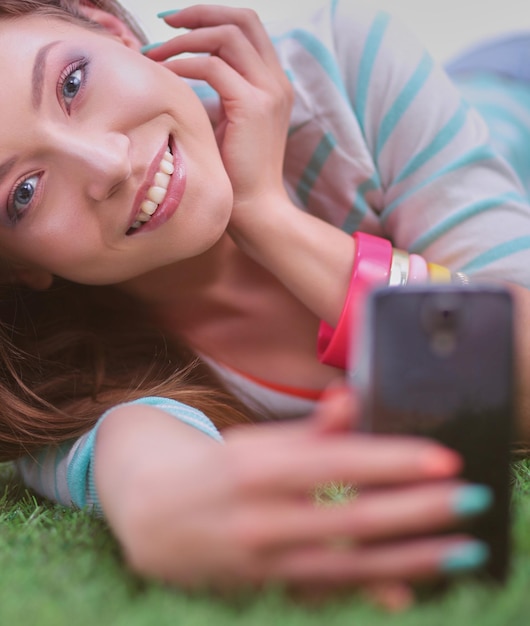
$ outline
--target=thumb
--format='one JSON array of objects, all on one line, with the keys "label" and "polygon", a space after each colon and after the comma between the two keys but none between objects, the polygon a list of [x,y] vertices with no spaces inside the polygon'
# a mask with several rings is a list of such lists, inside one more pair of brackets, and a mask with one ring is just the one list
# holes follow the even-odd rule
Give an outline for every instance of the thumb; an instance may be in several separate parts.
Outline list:
[{"label": "thumb", "polygon": [[355,429],[358,422],[359,412],[358,401],[353,391],[342,382],[334,382],[326,388],[314,414],[312,418],[313,423],[312,428],[314,434],[321,435],[334,434],[351,431]]}]

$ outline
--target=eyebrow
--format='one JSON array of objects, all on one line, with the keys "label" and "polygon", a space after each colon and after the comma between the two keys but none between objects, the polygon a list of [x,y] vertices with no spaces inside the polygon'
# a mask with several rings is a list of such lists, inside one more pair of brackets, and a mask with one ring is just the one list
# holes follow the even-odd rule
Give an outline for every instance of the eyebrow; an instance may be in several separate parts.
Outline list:
[{"label": "eyebrow", "polygon": [[47,57],[51,49],[60,42],[58,41],[54,41],[40,48],[35,57],[32,76],[32,103],[34,109],[38,109],[41,105],[43,93],[44,80],[46,69],[46,65]]},{"label": "eyebrow", "polygon": [[[41,106],[47,57],[51,49],[60,42],[57,40],[46,45],[39,49],[34,62],[32,76],[32,103],[34,108],[37,109]],[[15,165],[17,160],[16,157],[7,160],[0,164],[0,185]]]},{"label": "eyebrow", "polygon": [[9,173],[14,166],[16,162],[17,158],[11,158],[6,161],[0,165],[0,182],[3,182],[3,180]]}]

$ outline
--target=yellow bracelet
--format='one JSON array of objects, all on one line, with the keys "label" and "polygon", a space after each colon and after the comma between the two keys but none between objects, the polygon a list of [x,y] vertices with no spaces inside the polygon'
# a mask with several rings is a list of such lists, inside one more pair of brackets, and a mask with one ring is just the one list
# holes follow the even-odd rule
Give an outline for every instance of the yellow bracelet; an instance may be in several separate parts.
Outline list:
[{"label": "yellow bracelet", "polygon": [[430,282],[439,283],[449,283],[452,281],[452,277],[451,273],[449,269],[443,266],[433,263],[428,263],[429,276]]}]

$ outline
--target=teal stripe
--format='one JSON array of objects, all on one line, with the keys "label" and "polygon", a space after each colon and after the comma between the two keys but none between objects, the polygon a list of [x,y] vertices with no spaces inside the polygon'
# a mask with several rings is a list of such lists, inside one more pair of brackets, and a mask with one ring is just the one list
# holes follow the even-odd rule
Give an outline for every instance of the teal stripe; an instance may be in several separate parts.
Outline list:
[{"label": "teal stripe", "polygon": [[425,52],[414,73],[405,85],[393,104],[384,117],[382,121],[376,147],[375,159],[378,161],[380,153],[393,132],[395,128],[422,88],[430,75],[433,64],[432,58]]},{"label": "teal stripe", "polygon": [[286,39],[292,39],[298,42],[314,59],[321,67],[344,99],[349,100],[345,89],[341,72],[333,53],[318,39],[311,33],[302,29],[294,29],[278,37],[273,38],[273,42],[277,44]]},{"label": "teal stripe", "polygon": [[78,446],[73,456],[68,465],[67,472],[67,483],[71,498],[74,504],[80,508],[84,508],[87,503],[87,496],[86,491],[87,481],[87,477],[91,461],[91,453],[95,443],[97,426],[92,429],[82,445]]},{"label": "teal stripe", "polygon": [[319,176],[322,169],[337,143],[336,140],[331,133],[325,133],[320,141],[302,175],[298,184],[296,193],[304,204],[306,205],[314,185]]},{"label": "teal stripe", "polygon": [[431,184],[436,180],[459,169],[493,158],[495,155],[492,148],[488,143],[475,148],[450,164],[434,173],[426,179],[403,194],[388,205],[381,214],[381,220],[383,225],[396,208],[403,203],[410,197],[415,194],[423,188]]},{"label": "teal stripe", "polygon": [[530,135],[530,128],[519,118],[517,113],[509,109],[509,105],[503,106],[499,104],[487,103],[479,103],[481,102],[475,104],[475,106],[487,121],[487,123],[490,117],[500,120],[510,125],[516,126],[519,132],[523,134],[527,139]]},{"label": "teal stripe", "polygon": [[201,83],[199,84],[195,84],[191,87],[199,99],[203,100],[207,99],[216,98],[218,97],[218,93],[209,85],[205,83]]},{"label": "teal stripe", "polygon": [[288,132],[288,137],[290,137],[300,130],[304,128],[309,122],[305,121],[301,123],[293,126],[290,126]]},{"label": "teal stripe", "polygon": [[374,64],[391,17],[388,14],[381,12],[376,17],[368,35],[361,58],[356,88],[355,107],[361,129],[364,135],[365,127],[365,120],[369,86]]},{"label": "teal stripe", "polygon": [[530,236],[523,236],[501,244],[478,256],[462,268],[461,271],[471,273],[499,260],[526,250],[530,250]]},{"label": "teal stripe", "polygon": [[332,17],[334,17],[336,13],[338,6],[338,0],[332,0],[330,10]]},{"label": "teal stripe", "polygon": [[293,84],[295,79],[294,73],[292,69],[288,68],[284,70],[284,72],[288,79],[291,84]]},{"label": "teal stripe", "polygon": [[502,76],[498,76],[491,74],[475,74],[474,76],[467,75],[465,79],[457,76],[452,78],[466,96],[469,101],[473,104],[479,99],[487,99],[496,98],[502,93],[504,97],[509,99],[525,109],[530,108],[530,90],[527,82],[506,81]]},{"label": "teal stripe", "polygon": [[[499,104],[484,104],[478,103],[476,107],[488,124],[492,138],[498,144],[505,146],[503,154],[515,169],[524,183],[528,185],[528,181],[530,158],[530,129],[518,116],[518,114]],[[497,122],[507,125],[510,129],[507,135],[502,128],[497,127]],[[513,139],[515,135],[518,139]]]},{"label": "teal stripe", "polygon": [[372,178],[367,180],[358,187],[355,200],[353,205],[341,228],[346,232],[351,233],[358,230],[359,226],[366,214],[371,208],[366,199],[366,194],[369,192],[380,188],[380,182],[377,174]]},{"label": "teal stripe", "polygon": [[496,197],[484,199],[462,208],[456,213],[450,216],[425,233],[409,246],[409,251],[414,253],[421,254],[426,248],[448,232],[462,223],[479,214],[509,202],[515,201],[524,202],[523,198],[518,194],[514,192],[510,192]]},{"label": "teal stripe", "polygon": [[456,112],[450,120],[440,130],[428,146],[419,153],[413,157],[401,172],[396,178],[393,184],[397,184],[416,172],[420,168],[448,145],[460,131],[465,124],[469,107],[465,101],[462,101]]}]

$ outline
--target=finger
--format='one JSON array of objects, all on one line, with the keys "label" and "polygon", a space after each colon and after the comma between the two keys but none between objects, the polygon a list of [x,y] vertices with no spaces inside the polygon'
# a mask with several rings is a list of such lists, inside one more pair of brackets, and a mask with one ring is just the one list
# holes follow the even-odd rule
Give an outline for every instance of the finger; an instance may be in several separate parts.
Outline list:
[{"label": "finger", "polygon": [[403,582],[395,581],[390,582],[372,583],[365,586],[362,590],[362,594],[366,597],[368,601],[392,613],[397,613],[402,612],[409,608],[415,601],[415,596],[414,591],[411,585]]},{"label": "finger", "polygon": [[475,486],[468,487],[454,482],[433,483],[355,496],[351,501],[332,506],[317,506],[306,500],[274,500],[265,504],[257,502],[232,520],[234,525],[225,532],[240,538],[253,551],[283,550],[296,545],[336,542],[350,542],[359,543],[394,540],[398,538],[437,532],[454,528],[460,519],[484,512],[491,505],[491,499],[478,499],[474,497]]},{"label": "finger", "polygon": [[481,543],[464,536],[447,536],[390,543],[374,546],[358,546],[342,551],[320,547],[306,548],[293,552],[282,553],[269,565],[267,573],[271,578],[299,584],[312,584],[323,581],[328,584],[343,585],[347,584],[356,585],[392,580],[415,582],[437,579],[458,572],[471,571],[481,567],[487,559],[487,551]]},{"label": "finger", "polygon": [[[279,65],[275,49],[257,13],[251,9],[241,9],[216,5],[195,5],[183,9],[164,18],[167,24],[175,28],[185,28],[194,30],[206,27],[219,26],[229,24],[235,25],[244,33],[246,37],[259,54],[268,65]],[[158,59],[156,51],[152,51],[151,58]]]},{"label": "finger", "polygon": [[354,429],[358,420],[358,404],[356,398],[351,390],[344,384],[342,380],[337,380],[327,387],[311,419],[315,435],[319,436],[334,433],[348,432]]},{"label": "finger", "polygon": [[213,28],[206,28],[179,36],[167,42],[156,49],[157,60],[163,60],[184,53],[204,53],[219,57],[251,83],[260,87],[268,86],[274,73],[264,62],[256,50],[237,27],[232,25],[226,25]]},{"label": "finger", "polygon": [[[403,612],[415,602],[415,593],[411,584],[397,581],[388,581],[365,584],[361,586],[359,595],[369,603],[390,613]],[[349,599],[352,595],[352,584],[341,585],[319,581],[319,583],[299,585],[290,585],[290,590],[295,592],[293,596],[295,600],[299,599],[311,607],[318,607],[324,603],[342,598]]]},{"label": "finger", "polygon": [[205,81],[219,94],[226,107],[232,102],[239,102],[252,101],[256,93],[253,86],[223,60],[219,57],[213,56],[198,56],[189,58],[173,59],[164,63],[165,67],[182,78],[186,78]]},{"label": "finger", "polygon": [[456,453],[433,442],[412,437],[378,436],[345,433],[317,438],[303,433],[298,440],[295,435],[282,442],[280,435],[282,430],[274,431],[271,427],[268,438],[263,429],[259,434],[265,435],[258,441],[249,427],[245,433],[241,430],[225,435],[231,451],[227,461],[233,483],[243,493],[304,493],[323,483],[332,482],[351,484],[361,487],[393,485],[452,476],[461,469],[461,461]]}]

